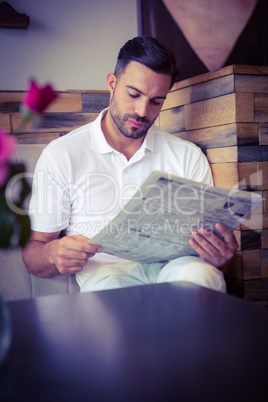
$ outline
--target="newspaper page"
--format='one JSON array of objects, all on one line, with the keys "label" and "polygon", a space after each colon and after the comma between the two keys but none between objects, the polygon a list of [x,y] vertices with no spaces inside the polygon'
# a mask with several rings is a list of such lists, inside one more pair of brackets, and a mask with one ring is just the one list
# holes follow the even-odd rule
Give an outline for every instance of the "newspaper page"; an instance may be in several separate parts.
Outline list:
[{"label": "newspaper page", "polygon": [[232,230],[236,229],[262,202],[263,198],[257,194],[235,189],[231,190],[222,189],[193,181],[180,178],[170,174],[156,171],[151,174],[134,196],[111,222],[89,241],[90,243],[102,246],[104,252],[126,259],[144,263],[165,261],[186,255],[197,255],[188,243],[192,231],[204,227],[218,234],[215,228],[216,222],[221,222]]}]

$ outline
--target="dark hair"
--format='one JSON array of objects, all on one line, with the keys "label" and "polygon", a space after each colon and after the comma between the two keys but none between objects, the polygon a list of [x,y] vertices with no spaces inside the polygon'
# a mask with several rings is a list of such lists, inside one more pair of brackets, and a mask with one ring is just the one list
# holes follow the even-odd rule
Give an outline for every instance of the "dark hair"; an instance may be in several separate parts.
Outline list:
[{"label": "dark hair", "polygon": [[171,76],[171,84],[170,88],[172,87],[179,72],[176,66],[175,58],[172,52],[164,47],[158,40],[152,37],[138,36],[126,42],[124,46],[120,49],[117,60],[114,73],[117,78],[118,79],[125,70],[127,66],[131,61],[135,61],[141,63],[155,72],[162,74],[166,74]]}]

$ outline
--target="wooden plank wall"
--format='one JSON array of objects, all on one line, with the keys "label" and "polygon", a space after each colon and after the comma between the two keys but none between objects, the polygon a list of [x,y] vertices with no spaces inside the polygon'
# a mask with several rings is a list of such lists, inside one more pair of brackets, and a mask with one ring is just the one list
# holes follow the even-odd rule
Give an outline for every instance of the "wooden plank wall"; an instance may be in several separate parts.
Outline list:
[{"label": "wooden plank wall", "polygon": [[[33,144],[40,143],[45,144],[58,137],[65,134],[74,129],[82,125],[93,121],[101,110],[108,106],[109,100],[109,91],[70,91],[68,92],[59,92],[59,97],[52,104],[44,115],[41,128],[35,129],[29,124],[24,130],[22,135],[18,137],[18,142],[25,144]],[[0,91],[0,126],[11,134],[17,128],[21,120],[22,116],[20,112],[20,106],[25,92],[7,91],[9,92]]]},{"label": "wooden plank wall", "polygon": [[210,162],[214,178],[215,185],[230,189],[235,188],[257,192],[265,198],[264,204],[256,210],[248,220],[236,230],[235,234],[239,243],[239,250],[236,257],[236,262],[228,276],[227,281],[230,292],[238,294],[249,300],[268,305],[268,186],[268,67],[241,66],[237,65],[225,67],[219,70],[176,83],[166,100],[157,123],[160,127],[176,136],[195,143],[200,146]]}]

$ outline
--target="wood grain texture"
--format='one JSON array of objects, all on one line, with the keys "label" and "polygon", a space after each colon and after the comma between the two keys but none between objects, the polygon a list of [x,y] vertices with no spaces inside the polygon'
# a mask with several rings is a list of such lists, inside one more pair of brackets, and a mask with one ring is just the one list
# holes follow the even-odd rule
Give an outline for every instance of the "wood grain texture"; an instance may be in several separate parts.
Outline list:
[{"label": "wood grain texture", "polygon": [[238,176],[238,185],[240,190],[250,190],[248,191],[256,190],[260,190],[259,185],[259,175],[257,162],[240,162],[237,164]]},{"label": "wood grain texture", "polygon": [[238,161],[242,162],[249,161],[258,161],[256,162],[263,161],[267,161],[268,159],[268,146],[263,145],[265,146],[244,146],[238,147]]},{"label": "wood grain texture", "polygon": [[210,164],[211,163],[220,163],[237,162],[238,158],[238,156],[237,147],[226,147],[222,148],[216,148],[206,149],[205,152],[204,152]]},{"label": "wood grain texture", "polygon": [[237,144],[237,124],[226,124],[228,125],[223,125],[201,129],[185,131],[173,134],[180,138],[181,138],[194,143],[202,149],[213,148],[228,147],[233,146]]},{"label": "wood grain texture", "polygon": [[9,114],[6,114],[0,113],[0,126],[5,132],[10,133],[11,128],[10,125],[10,119]]},{"label": "wood grain texture", "polygon": [[[38,132],[42,133],[43,132],[54,132],[56,131],[67,132],[79,127],[92,121],[96,118],[98,114],[94,113],[45,113],[43,119],[41,128],[38,129]],[[11,121],[12,133],[18,126],[22,118],[21,114],[11,114]],[[30,125],[25,128],[24,133],[32,133],[36,132],[36,129]]]},{"label": "wood grain texture", "polygon": [[175,83],[171,90],[173,91],[174,90],[183,88],[199,84],[200,83],[206,82],[211,80],[220,78],[234,73],[234,65],[229,65],[231,66],[227,66],[215,71],[209,72],[193,77]]},{"label": "wood grain texture", "polygon": [[268,191],[263,191],[263,199],[264,197],[263,210],[264,212],[268,213]]},{"label": "wood grain texture", "polygon": [[233,65],[233,72],[236,74],[241,74],[260,75],[264,75],[268,76],[268,66],[264,66],[246,65],[242,65],[237,64]]},{"label": "wood grain texture", "polygon": [[258,279],[251,280],[247,280],[243,282],[243,290],[244,298],[247,300],[252,301],[256,301],[267,300],[268,298],[268,278],[256,278]]},{"label": "wood grain texture", "polygon": [[258,122],[262,122],[267,123],[268,121],[268,94],[255,94],[255,121]]},{"label": "wood grain texture", "polygon": [[254,95],[250,93],[237,93],[236,96],[236,106],[235,104],[236,112],[236,122],[254,122]]},{"label": "wood grain texture", "polygon": [[268,190],[268,162],[257,162],[258,176],[258,184],[259,190]]},{"label": "wood grain texture", "polygon": [[228,75],[215,80],[212,80],[195,85],[190,87],[190,103],[208,99],[213,98],[232,93],[234,92],[234,75]]},{"label": "wood grain texture", "polygon": [[68,93],[60,92],[58,98],[47,108],[46,113],[67,113],[82,112],[82,99],[81,94],[77,93]]},{"label": "wood grain texture", "polygon": [[268,228],[267,217],[265,217],[265,214],[255,214],[257,213],[253,214],[249,217],[243,221],[243,222],[240,226],[241,230],[258,230],[266,228]]},{"label": "wood grain texture", "polygon": [[[241,251],[237,251],[235,254],[234,262],[231,266],[225,277],[226,279],[230,278],[234,278],[242,280],[243,278],[243,268],[242,253]],[[227,282],[228,284],[228,281]]]},{"label": "wood grain texture", "polygon": [[220,125],[224,124],[235,123],[236,121],[236,95],[234,94],[227,95],[194,103],[185,106],[185,110],[186,114],[185,118],[186,120],[186,130],[191,130]]},{"label": "wood grain texture", "polygon": [[185,131],[185,117],[184,108],[186,107],[178,107],[171,109],[161,112],[160,116],[159,117],[160,127],[161,129],[170,133],[174,133],[182,131]]},{"label": "wood grain texture", "polygon": [[53,140],[60,137],[60,133],[33,133],[31,134],[23,134],[18,137],[17,138],[18,144],[47,144]]},{"label": "wood grain texture", "polygon": [[264,249],[262,250],[261,251],[261,277],[263,278],[267,278],[268,276],[268,249]]},{"label": "wood grain texture", "polygon": [[245,231],[241,231],[241,250],[250,250],[261,249],[262,247],[262,232],[259,228],[259,230],[253,230]]},{"label": "wood grain texture", "polygon": [[229,189],[233,188],[237,188],[238,182],[238,176],[237,163],[217,163],[211,165],[211,168],[215,186]]},{"label": "wood grain texture", "polygon": [[243,123],[239,122],[241,123],[237,123],[237,144],[240,145],[246,145],[250,146],[259,145],[259,124],[257,123]]},{"label": "wood grain texture", "polygon": [[0,91],[0,113],[12,113],[19,112],[21,102],[24,96],[24,92],[19,91],[17,92],[4,91]]},{"label": "wood grain texture", "polygon": [[163,104],[162,111],[165,110],[185,105],[186,104],[190,103],[190,88],[184,88],[179,90],[173,91],[168,93],[166,99]]},{"label": "wood grain texture", "polygon": [[267,76],[256,75],[250,74],[245,75],[235,74],[234,79],[235,86],[235,90],[237,93],[241,92],[250,93],[268,93],[268,81]]},{"label": "wood grain texture", "polygon": [[99,113],[105,108],[109,106],[110,93],[82,93],[82,112],[85,113]]},{"label": "wood grain texture", "polygon": [[261,277],[261,250],[247,250],[242,252],[243,268],[243,279],[247,280],[252,279],[256,279]]},{"label": "wood grain texture", "polygon": [[235,64],[237,65],[232,65],[224,67],[218,70],[206,73],[175,83],[172,90],[180,89],[186,87],[209,81],[214,79],[218,79],[225,76],[233,74],[244,74],[259,75],[263,75],[268,76],[268,66],[257,66],[243,65]]},{"label": "wood grain texture", "polygon": [[259,126],[259,144],[262,145],[268,145],[268,122],[266,123],[261,123],[260,121]]}]

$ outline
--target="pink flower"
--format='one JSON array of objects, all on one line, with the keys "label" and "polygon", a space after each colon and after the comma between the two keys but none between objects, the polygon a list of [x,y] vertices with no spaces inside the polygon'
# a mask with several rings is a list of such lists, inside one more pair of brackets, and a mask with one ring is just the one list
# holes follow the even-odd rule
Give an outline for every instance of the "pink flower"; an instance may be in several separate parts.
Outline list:
[{"label": "pink flower", "polygon": [[10,135],[6,133],[0,129],[0,186],[2,186],[6,181],[8,177],[9,172],[9,168],[8,163],[10,157],[14,151],[16,143],[16,141],[15,137]]},{"label": "pink flower", "polygon": [[23,103],[24,107],[34,113],[41,114],[42,114],[52,101],[56,99],[58,95],[57,94],[49,84],[47,84],[42,88],[37,86],[34,80],[31,80],[30,85],[30,87],[24,98]]}]

